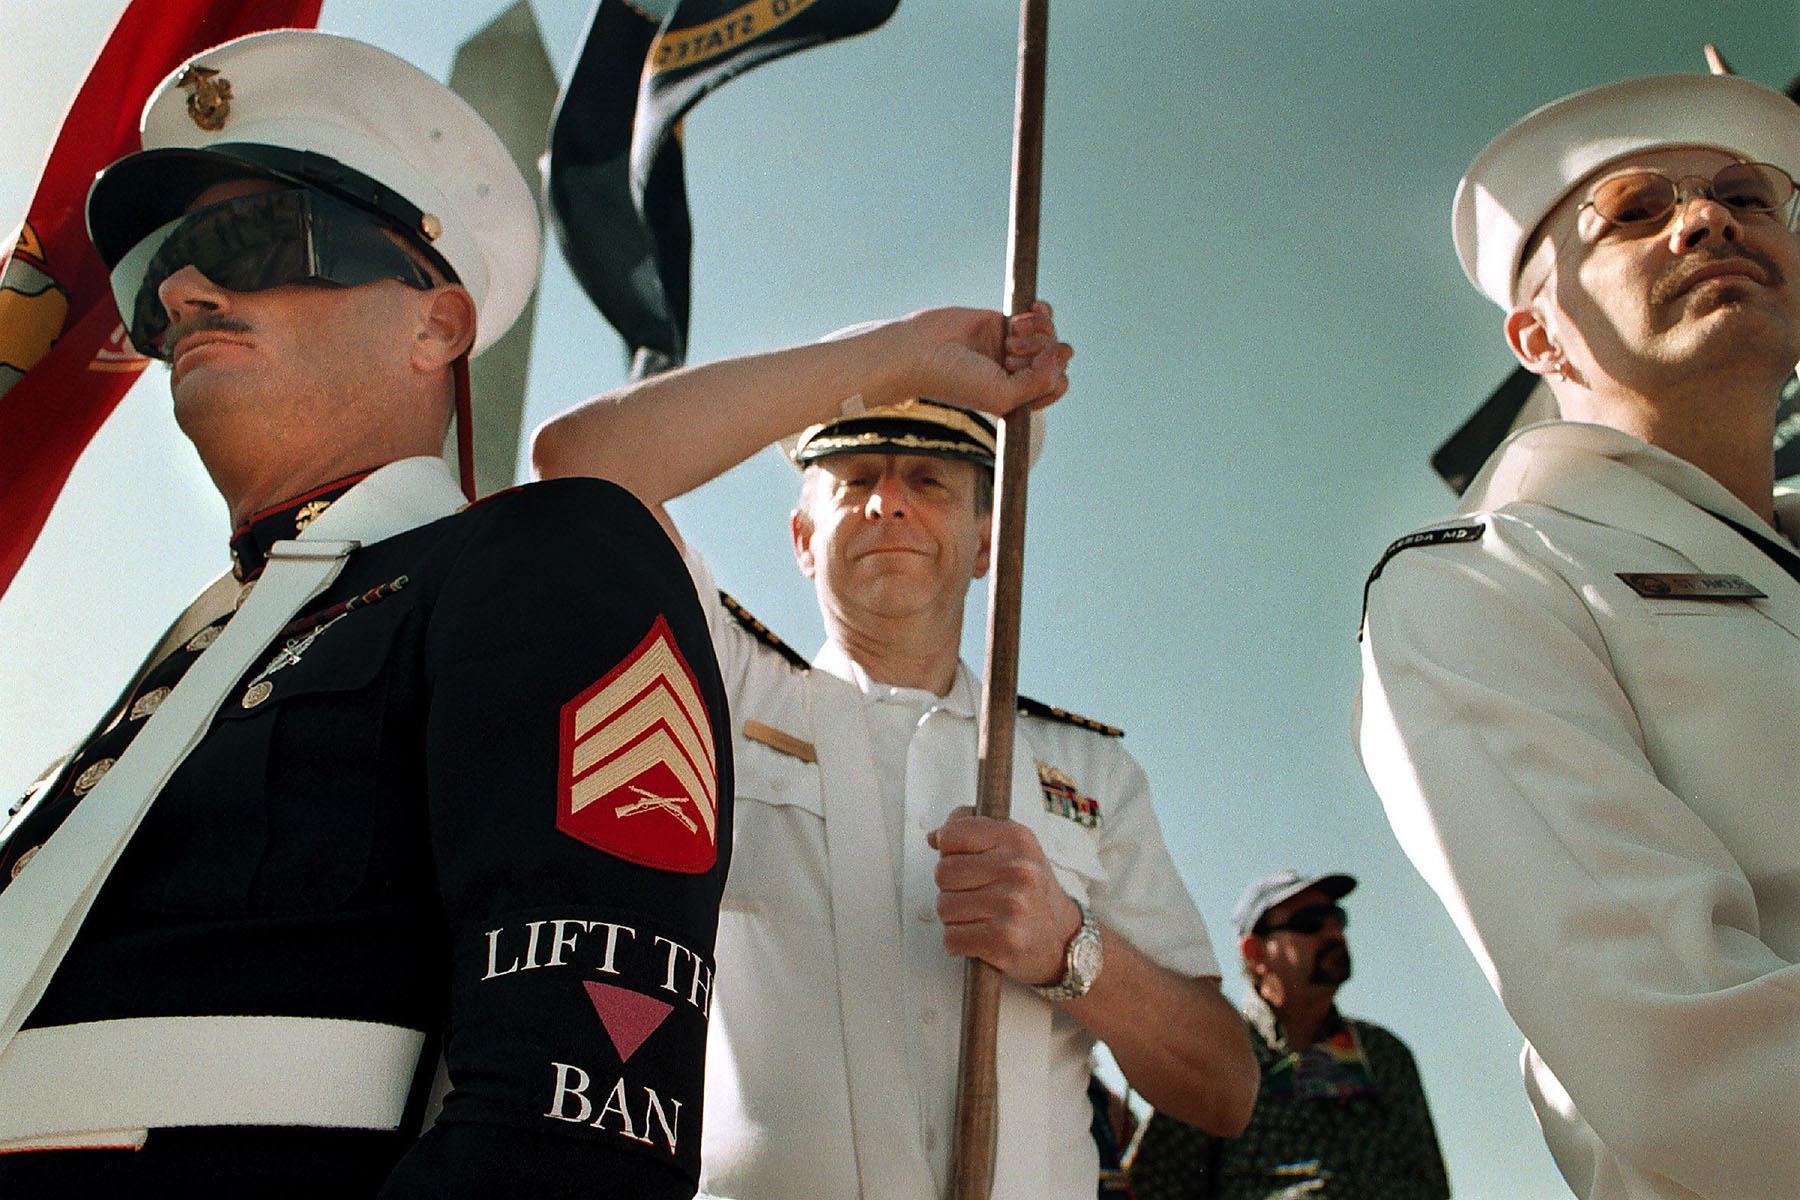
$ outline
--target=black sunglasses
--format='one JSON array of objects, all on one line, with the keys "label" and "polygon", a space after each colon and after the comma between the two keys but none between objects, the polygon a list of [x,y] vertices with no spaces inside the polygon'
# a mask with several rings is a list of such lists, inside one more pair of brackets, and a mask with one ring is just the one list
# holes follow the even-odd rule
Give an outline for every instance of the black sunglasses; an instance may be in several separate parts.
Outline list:
[{"label": "black sunglasses", "polygon": [[1341,929],[1347,928],[1349,921],[1348,912],[1337,903],[1308,905],[1292,913],[1282,922],[1264,926],[1261,931],[1264,936],[1280,931],[1291,931],[1302,934],[1315,934],[1324,928],[1327,922],[1335,920]]},{"label": "black sunglasses", "polygon": [[379,222],[368,213],[309,189],[256,192],[197,210],[159,227],[127,252],[111,272],[112,290],[133,345],[143,354],[166,359],[168,353],[161,343],[170,323],[159,293],[163,281],[190,264],[213,283],[234,292],[255,292],[286,284],[305,282],[352,287],[391,278],[422,291],[434,285],[425,267],[388,236]]}]

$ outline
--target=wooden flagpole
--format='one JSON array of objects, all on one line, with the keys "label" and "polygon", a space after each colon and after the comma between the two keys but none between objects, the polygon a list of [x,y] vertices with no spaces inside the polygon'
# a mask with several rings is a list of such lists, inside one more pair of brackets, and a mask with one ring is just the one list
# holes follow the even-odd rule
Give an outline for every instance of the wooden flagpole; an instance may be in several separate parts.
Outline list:
[{"label": "wooden flagpole", "polygon": [[[987,651],[978,742],[977,815],[1002,819],[1009,817],[1017,685],[1027,483],[1032,414],[1022,408],[1004,417],[1000,424],[994,515],[994,567],[990,587]],[[969,959],[966,966],[949,1200],[987,1200],[992,1188],[997,1128],[997,1023],[1001,974],[981,960]],[[1036,300],[1048,0],[1021,0],[1006,311],[1015,315],[1028,311]]]}]

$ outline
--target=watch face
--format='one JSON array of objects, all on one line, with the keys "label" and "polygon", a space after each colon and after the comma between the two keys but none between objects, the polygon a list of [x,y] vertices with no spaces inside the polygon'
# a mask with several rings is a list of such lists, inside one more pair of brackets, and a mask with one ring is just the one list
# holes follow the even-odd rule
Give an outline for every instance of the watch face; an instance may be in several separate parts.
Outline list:
[{"label": "watch face", "polygon": [[1072,947],[1071,964],[1075,973],[1085,981],[1090,981],[1099,973],[1102,963],[1102,950],[1099,938],[1078,938]]}]

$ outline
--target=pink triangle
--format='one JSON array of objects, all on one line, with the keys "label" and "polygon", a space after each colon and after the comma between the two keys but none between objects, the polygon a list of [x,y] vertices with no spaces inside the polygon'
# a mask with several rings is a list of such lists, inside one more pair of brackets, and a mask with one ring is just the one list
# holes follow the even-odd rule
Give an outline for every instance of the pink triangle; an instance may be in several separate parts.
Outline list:
[{"label": "pink triangle", "polygon": [[672,1011],[672,1005],[630,990],[594,981],[582,982],[622,1062],[627,1061]]}]

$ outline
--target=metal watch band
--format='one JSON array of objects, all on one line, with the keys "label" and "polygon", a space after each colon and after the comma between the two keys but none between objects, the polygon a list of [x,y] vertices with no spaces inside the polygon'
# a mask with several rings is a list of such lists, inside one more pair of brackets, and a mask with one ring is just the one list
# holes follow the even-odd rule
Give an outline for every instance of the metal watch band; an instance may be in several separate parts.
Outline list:
[{"label": "metal watch band", "polygon": [[1063,977],[1056,983],[1048,985],[1033,985],[1033,989],[1047,1000],[1060,1001],[1078,998],[1089,992],[1102,966],[1101,942],[1099,928],[1090,909],[1084,902],[1076,900],[1081,917],[1081,925],[1065,948]]}]

